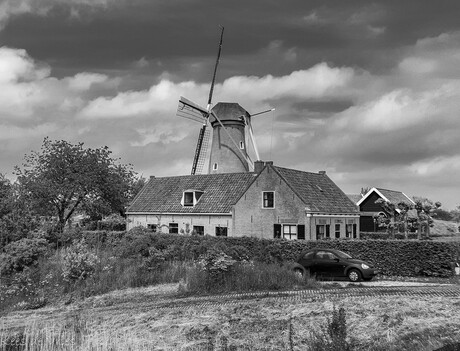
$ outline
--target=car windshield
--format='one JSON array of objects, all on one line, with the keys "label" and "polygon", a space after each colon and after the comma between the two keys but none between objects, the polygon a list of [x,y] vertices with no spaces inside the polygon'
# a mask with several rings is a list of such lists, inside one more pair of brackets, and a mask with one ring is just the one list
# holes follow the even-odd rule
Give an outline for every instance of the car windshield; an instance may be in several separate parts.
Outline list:
[{"label": "car windshield", "polygon": [[335,254],[341,258],[350,259],[353,257],[343,252],[339,251],[335,251]]}]

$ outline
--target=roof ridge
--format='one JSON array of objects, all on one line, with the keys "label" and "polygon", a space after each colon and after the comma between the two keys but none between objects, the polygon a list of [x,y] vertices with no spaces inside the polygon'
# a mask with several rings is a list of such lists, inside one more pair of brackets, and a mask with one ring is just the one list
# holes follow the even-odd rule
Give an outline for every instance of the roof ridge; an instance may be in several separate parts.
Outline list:
[{"label": "roof ridge", "polygon": [[375,189],[388,191],[400,193],[404,193],[401,191],[395,190],[383,188],[378,188],[376,187]]},{"label": "roof ridge", "polygon": [[298,172],[310,174],[321,176],[319,175],[324,175],[326,174],[321,174],[316,172],[312,172],[300,170],[289,168],[277,166],[273,166],[274,168],[283,169],[285,170]]}]

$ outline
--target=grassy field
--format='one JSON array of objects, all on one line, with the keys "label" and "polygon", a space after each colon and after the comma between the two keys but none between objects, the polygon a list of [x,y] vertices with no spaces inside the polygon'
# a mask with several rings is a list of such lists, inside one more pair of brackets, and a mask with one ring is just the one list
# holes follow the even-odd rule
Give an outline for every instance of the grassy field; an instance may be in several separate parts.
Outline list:
[{"label": "grassy field", "polygon": [[314,342],[330,339],[325,329],[334,309],[343,308],[346,314],[347,342],[351,350],[411,350],[430,351],[453,342],[460,342],[460,296],[455,298],[418,296],[366,297],[349,297],[332,299],[313,297],[301,299],[263,298],[209,305],[192,305],[175,309],[173,301],[168,308],[154,308],[151,303],[177,291],[177,283],[154,287],[125,290],[90,298],[74,304],[51,307],[36,311],[25,311],[12,313],[0,319],[0,344],[12,341],[13,335],[32,346],[28,350],[104,350],[289,350],[340,350],[340,348],[323,348]]}]

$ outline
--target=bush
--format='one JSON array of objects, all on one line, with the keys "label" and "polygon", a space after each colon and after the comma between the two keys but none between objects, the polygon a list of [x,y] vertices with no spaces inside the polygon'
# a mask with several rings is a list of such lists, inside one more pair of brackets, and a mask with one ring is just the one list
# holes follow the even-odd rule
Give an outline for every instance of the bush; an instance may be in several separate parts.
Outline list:
[{"label": "bush", "polygon": [[4,251],[0,256],[0,275],[10,274],[14,272],[21,272],[25,267],[37,265],[38,260],[41,256],[45,255],[48,250],[48,242],[44,239],[31,239],[25,238],[6,245],[3,250]]},{"label": "bush", "polygon": [[138,227],[125,233],[119,232],[83,232],[82,236],[92,242],[107,248],[113,248],[116,256],[123,258],[144,257],[146,261],[151,260],[152,252],[160,251],[166,261],[179,261],[196,260],[200,257],[204,257],[210,250],[218,250],[236,261],[254,261],[279,264],[284,262],[295,261],[304,250],[316,247],[332,248],[344,251],[357,258],[371,262],[386,275],[411,276],[434,276],[445,277],[453,275],[452,262],[460,262],[460,242],[417,241],[411,240],[356,240],[290,241],[282,239],[261,239],[249,237],[234,237],[188,236],[154,233],[144,228]]},{"label": "bush", "polygon": [[98,260],[97,256],[93,253],[89,251],[89,249],[84,240],[79,240],[81,241],[76,241],[73,245],[66,250],[63,257],[63,270],[62,274],[64,279],[69,282],[74,282],[85,279],[91,276],[95,271]]},{"label": "bush", "polygon": [[315,351],[349,351],[353,350],[353,341],[349,342],[347,338],[346,313],[344,308],[339,308],[338,311],[334,305],[332,313],[332,318],[328,320],[326,325],[322,326],[319,331],[314,331],[311,335],[311,339],[308,343],[308,350]]},{"label": "bush", "polygon": [[126,229],[126,219],[121,216],[118,214],[112,214],[110,215],[99,222],[99,230],[118,231],[125,231]]}]

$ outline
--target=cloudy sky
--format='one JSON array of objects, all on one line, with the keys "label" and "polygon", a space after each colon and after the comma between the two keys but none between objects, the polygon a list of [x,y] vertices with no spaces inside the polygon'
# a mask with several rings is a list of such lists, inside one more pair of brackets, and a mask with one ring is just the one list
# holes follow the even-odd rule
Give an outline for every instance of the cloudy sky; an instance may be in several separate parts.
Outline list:
[{"label": "cloudy sky", "polygon": [[199,127],[191,121],[175,117],[177,101],[181,95],[205,105],[217,50],[220,24],[225,26],[224,42],[213,101],[236,101],[251,113],[274,107],[275,111],[254,118],[253,125],[261,157],[280,166],[315,172],[323,169],[347,193],[358,193],[362,187],[373,186],[403,191],[410,196],[423,196],[443,203],[444,208],[452,210],[460,201],[460,2],[419,0],[397,1],[215,0],[0,0],[0,172],[13,178],[13,166],[21,164],[24,154],[39,149],[44,137],[84,143],[89,147],[108,146],[123,163],[131,163],[143,177],[189,174]]}]

